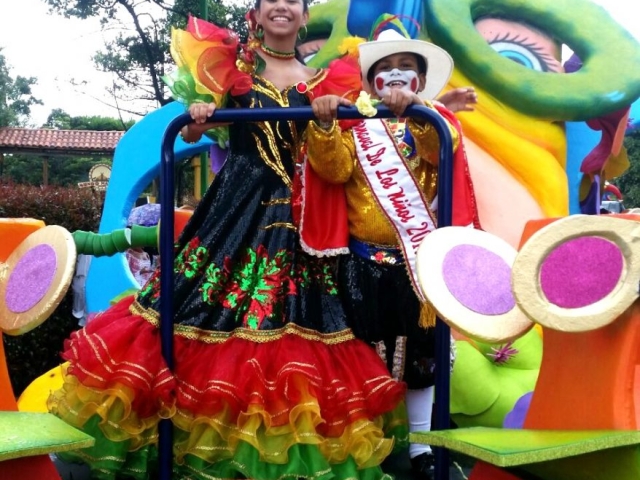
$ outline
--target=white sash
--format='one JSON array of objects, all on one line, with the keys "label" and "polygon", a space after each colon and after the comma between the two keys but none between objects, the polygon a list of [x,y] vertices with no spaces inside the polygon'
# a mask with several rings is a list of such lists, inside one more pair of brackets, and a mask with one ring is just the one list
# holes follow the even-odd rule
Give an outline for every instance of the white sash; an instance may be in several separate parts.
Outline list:
[{"label": "white sash", "polygon": [[436,228],[435,221],[421,190],[398,148],[384,121],[379,119],[369,119],[352,127],[358,160],[377,203],[391,223],[400,241],[409,274],[416,293],[421,301],[425,299],[418,285],[418,280],[415,261],[417,249],[425,236]]}]

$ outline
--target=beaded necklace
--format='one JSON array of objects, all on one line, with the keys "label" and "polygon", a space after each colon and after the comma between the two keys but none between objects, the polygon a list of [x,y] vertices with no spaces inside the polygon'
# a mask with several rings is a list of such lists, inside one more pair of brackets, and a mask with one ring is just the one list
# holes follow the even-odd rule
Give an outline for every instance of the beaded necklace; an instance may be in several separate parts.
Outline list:
[{"label": "beaded necklace", "polygon": [[283,59],[287,60],[290,59],[294,59],[296,54],[295,50],[288,52],[283,52],[273,49],[262,43],[260,46],[260,50],[268,56],[279,59]]}]

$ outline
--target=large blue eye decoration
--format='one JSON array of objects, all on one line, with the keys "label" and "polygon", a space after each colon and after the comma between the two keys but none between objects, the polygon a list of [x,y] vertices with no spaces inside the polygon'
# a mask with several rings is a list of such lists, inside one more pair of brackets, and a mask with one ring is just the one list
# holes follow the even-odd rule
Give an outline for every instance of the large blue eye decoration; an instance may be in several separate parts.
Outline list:
[{"label": "large blue eye decoration", "polygon": [[557,63],[557,60],[547,53],[544,48],[535,42],[517,34],[506,33],[488,41],[489,45],[499,54],[527,68],[537,71],[543,72],[556,71],[554,67]]}]

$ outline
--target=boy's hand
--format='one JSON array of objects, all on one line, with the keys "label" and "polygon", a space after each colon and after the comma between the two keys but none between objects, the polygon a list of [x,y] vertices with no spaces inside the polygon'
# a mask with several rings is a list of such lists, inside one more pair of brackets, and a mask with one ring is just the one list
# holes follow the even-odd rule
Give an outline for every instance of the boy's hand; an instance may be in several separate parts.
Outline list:
[{"label": "boy's hand", "polygon": [[407,107],[413,104],[420,105],[424,105],[424,103],[416,93],[401,89],[393,89],[380,101],[389,108],[390,111],[398,117],[402,117]]},{"label": "boy's hand", "polygon": [[352,102],[345,98],[335,95],[326,95],[317,98],[312,101],[311,106],[314,114],[319,123],[332,123],[337,117],[338,106],[353,106]]},{"label": "boy's hand", "polygon": [[477,95],[473,87],[462,87],[451,90],[437,98],[444,106],[452,112],[469,111],[474,111],[473,105],[478,102]]}]

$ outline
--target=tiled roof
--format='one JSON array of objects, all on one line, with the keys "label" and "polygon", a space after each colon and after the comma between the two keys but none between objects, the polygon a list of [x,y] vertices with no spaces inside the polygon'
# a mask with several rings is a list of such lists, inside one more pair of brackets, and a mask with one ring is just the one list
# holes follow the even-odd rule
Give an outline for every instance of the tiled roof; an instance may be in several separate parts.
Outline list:
[{"label": "tiled roof", "polygon": [[119,131],[58,130],[52,129],[33,129],[9,127],[2,127],[0,131],[0,153],[26,153],[58,155],[71,154],[112,155],[118,142],[126,132]]}]

